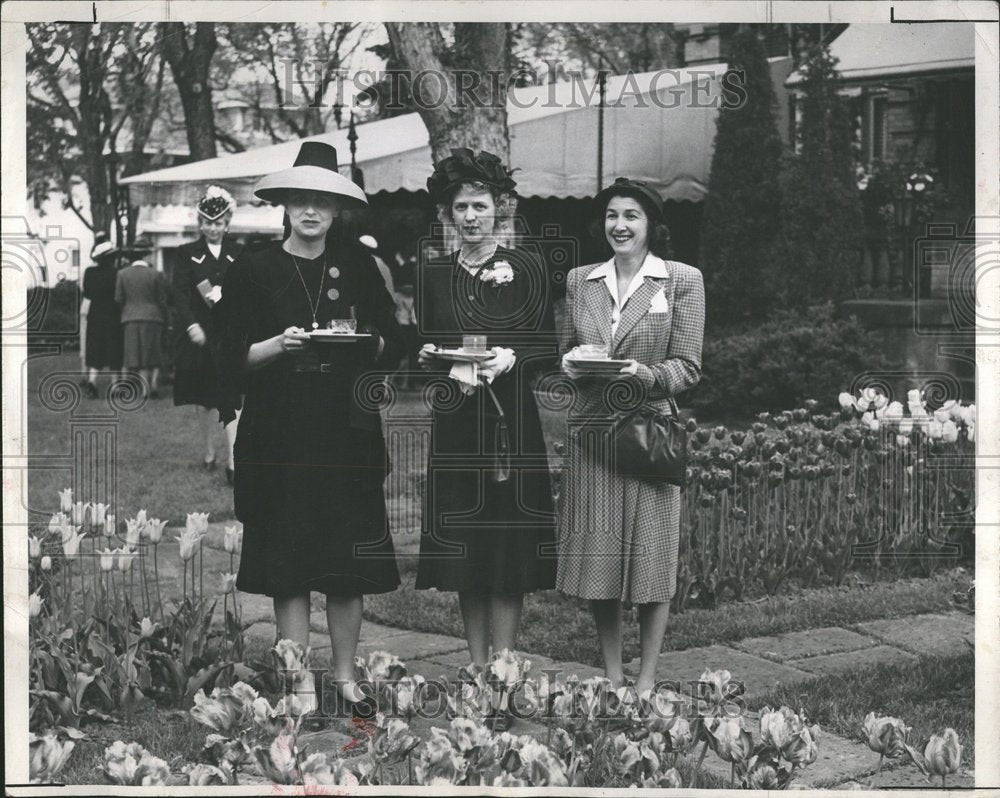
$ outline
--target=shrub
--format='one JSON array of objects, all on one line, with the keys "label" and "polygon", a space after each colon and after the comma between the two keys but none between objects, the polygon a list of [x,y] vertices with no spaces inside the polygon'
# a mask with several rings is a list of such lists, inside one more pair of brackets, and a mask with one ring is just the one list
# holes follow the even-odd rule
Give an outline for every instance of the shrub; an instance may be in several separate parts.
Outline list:
[{"label": "shrub", "polygon": [[833,305],[828,303],[803,312],[782,311],[769,321],[750,330],[706,337],[703,354],[703,377],[696,389],[686,398],[697,414],[706,417],[749,417],[759,411],[796,407],[809,397],[833,396],[849,388],[854,377],[862,372],[883,367],[884,360],[878,345],[856,319],[835,320]]},{"label": "shrub", "polygon": [[28,318],[28,332],[32,342],[56,339],[68,344],[67,338],[71,338],[73,343],[77,343],[79,331],[79,318],[80,294],[77,282],[66,280],[57,283],[51,287],[36,287],[29,289],[27,298]]},{"label": "shrub", "polygon": [[775,294],[762,280],[779,218],[778,180],[783,147],[775,119],[775,99],[764,46],[754,31],[749,29],[738,35],[734,42],[730,68],[745,71],[746,101],[738,107],[722,109],[719,114],[709,183],[711,188],[705,203],[701,266],[706,276],[707,304],[711,323],[736,322],[746,318],[763,319]]}]

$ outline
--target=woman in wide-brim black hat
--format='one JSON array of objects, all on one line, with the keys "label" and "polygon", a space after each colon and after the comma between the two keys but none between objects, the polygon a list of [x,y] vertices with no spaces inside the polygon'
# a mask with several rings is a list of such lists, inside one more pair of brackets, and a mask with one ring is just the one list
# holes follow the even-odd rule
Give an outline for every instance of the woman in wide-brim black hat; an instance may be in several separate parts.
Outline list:
[{"label": "woman in wide-brim black hat", "polygon": [[99,395],[96,383],[100,371],[109,370],[113,380],[123,367],[123,340],[119,309],[115,301],[115,291],[119,251],[107,238],[106,234],[99,232],[90,255],[94,264],[83,273],[81,316],[86,326],[84,341],[84,365],[89,370],[83,386],[90,398],[95,398]]},{"label": "woman in wide-brim black hat", "polygon": [[[176,406],[195,405],[203,451],[202,465],[208,470],[214,469],[216,462],[215,433],[212,410],[220,405],[217,365],[219,343],[215,320],[215,307],[221,297],[221,286],[227,271],[239,256],[242,248],[227,233],[237,203],[228,192],[217,186],[209,186],[196,207],[200,238],[176,249],[172,280],[176,318],[177,338],[175,348],[173,399]],[[226,427],[227,439],[226,478],[231,485],[233,477],[233,447],[235,432],[235,421]]]},{"label": "woman in wide-brim black hat", "polygon": [[[515,202],[515,182],[497,156],[460,149],[437,164],[427,184],[441,221],[457,235],[459,248],[448,256],[420,264],[416,303],[424,346],[419,357],[421,365],[448,380],[433,409],[427,488],[416,588],[457,591],[472,663],[484,667],[493,653],[515,648],[524,594],[555,586],[555,537],[551,485],[539,412],[532,388],[539,374],[555,367],[556,340],[549,282],[538,251],[503,247],[500,240],[509,230]],[[491,357],[479,365],[442,360],[436,349],[462,347],[464,336],[483,336]],[[501,729],[509,723],[510,714],[499,713],[493,722]]]},{"label": "woman in wide-brim black hat", "polygon": [[[222,371],[230,392],[245,394],[235,447],[235,513],[245,526],[237,588],[273,597],[279,638],[309,645],[310,592],[326,594],[333,676],[347,702],[361,701],[362,695],[353,677],[364,595],[392,591],[400,584],[392,542],[387,528],[383,486],[388,464],[376,399],[386,368],[399,361],[401,349],[393,302],[372,259],[359,243],[338,236],[338,217],[347,207],[365,205],[364,192],[338,173],[335,148],[319,142],[304,142],[294,166],[262,179],[254,190],[257,197],[284,205],[288,235],[283,241],[245,252],[226,274],[219,309],[223,328]],[[314,331],[324,331],[333,320],[352,320],[365,338],[321,342]]]}]

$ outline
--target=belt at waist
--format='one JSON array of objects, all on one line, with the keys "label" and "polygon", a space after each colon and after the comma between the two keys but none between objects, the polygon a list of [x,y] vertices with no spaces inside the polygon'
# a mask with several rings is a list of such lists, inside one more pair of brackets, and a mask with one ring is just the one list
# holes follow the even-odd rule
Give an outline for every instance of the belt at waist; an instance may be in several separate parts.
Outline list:
[{"label": "belt at waist", "polygon": [[291,371],[297,373],[325,373],[330,374],[337,373],[341,373],[346,370],[343,364],[307,362],[305,363],[293,363],[289,366]]}]

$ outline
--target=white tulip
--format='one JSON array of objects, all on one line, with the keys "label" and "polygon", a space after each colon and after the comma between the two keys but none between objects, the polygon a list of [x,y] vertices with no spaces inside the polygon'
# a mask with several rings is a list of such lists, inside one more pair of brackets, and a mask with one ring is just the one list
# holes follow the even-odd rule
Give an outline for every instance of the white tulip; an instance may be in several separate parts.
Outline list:
[{"label": "white tulip", "polygon": [[874,406],[878,409],[885,408],[889,402],[888,397],[881,393],[877,393],[873,401]]},{"label": "white tulip", "polygon": [[77,526],[85,525],[86,511],[89,504],[81,501],[76,501],[71,508],[71,515],[72,523]]},{"label": "white tulip", "polygon": [[912,419],[908,419],[904,418],[899,423],[899,434],[903,436],[909,436],[913,429],[914,424]]},{"label": "white tulip", "polygon": [[142,522],[138,518],[134,519],[126,519],[126,534],[125,539],[126,543],[129,547],[134,548],[138,546],[141,535],[146,525],[144,519]]},{"label": "white tulip", "polygon": [[208,529],[208,513],[197,513],[188,513],[186,519],[186,531],[189,533],[205,534]]},{"label": "white tulip", "polygon": [[958,401],[952,401],[948,409],[951,415],[951,418],[957,422],[962,419],[965,409]]},{"label": "white tulip", "polygon": [[236,526],[225,526],[224,543],[224,547],[227,553],[240,553],[243,535],[243,530]]},{"label": "white tulip", "polygon": [[66,488],[66,489],[59,491],[60,501],[60,511],[63,513],[69,513],[73,510],[72,488]]},{"label": "white tulip", "polygon": [[46,555],[41,558],[40,562],[40,566],[43,571],[50,571],[52,566],[52,561],[50,556]]},{"label": "white tulip", "polygon": [[99,557],[99,566],[102,572],[109,572],[114,568],[115,562],[115,551],[108,548],[95,550]]},{"label": "white tulip", "polygon": [[222,592],[225,594],[231,593],[235,590],[237,575],[232,573],[224,573],[222,576]]},{"label": "white tulip", "polygon": [[975,424],[971,424],[966,427],[967,437],[970,442],[975,441]]},{"label": "white tulip", "polygon": [[928,437],[933,440],[940,440],[943,436],[943,424],[935,420],[928,425],[927,430]]},{"label": "white tulip", "polygon": [[141,620],[140,627],[140,639],[151,637],[157,626],[150,618],[146,617]]},{"label": "white tulip", "polygon": [[935,421],[942,424],[951,418],[950,411],[942,407],[934,411],[933,416]]},{"label": "white tulip", "polygon": [[137,552],[130,550],[127,546],[116,550],[118,569],[123,573],[127,571],[131,568],[134,559],[137,555]]},{"label": "white tulip", "polygon": [[861,418],[861,423],[867,428],[873,431],[878,431],[880,424],[879,420],[871,415],[866,413]]},{"label": "white tulip", "polygon": [[61,535],[63,527],[69,523],[69,517],[61,511],[51,516],[48,528],[50,534],[59,534]]},{"label": "white tulip", "polygon": [[38,617],[41,613],[44,602],[37,591],[34,593],[30,594],[28,599],[29,611],[29,617],[32,618]]},{"label": "white tulip", "polygon": [[854,397],[849,393],[845,392],[841,392],[838,397],[839,406],[843,409],[854,409]]},{"label": "white tulip", "polygon": [[141,526],[145,526],[147,522],[147,511],[144,509],[140,509],[136,515],[136,520]]},{"label": "white tulip", "polygon": [[863,396],[858,398],[855,402],[855,409],[859,412],[863,413],[867,411],[871,402]]},{"label": "white tulip", "polygon": [[41,554],[42,546],[42,542],[41,538],[30,536],[28,537],[29,549],[29,558],[38,558]]},{"label": "white tulip", "polygon": [[950,443],[956,442],[958,438],[958,427],[954,422],[950,420],[942,425],[942,436],[944,441]]},{"label": "white tulip", "polygon": [[99,528],[104,526],[108,507],[106,503],[91,503],[91,523],[94,528]]},{"label": "white tulip", "polygon": [[84,532],[79,534],[74,534],[70,537],[63,540],[63,550],[65,558],[73,558],[77,556],[79,549],[80,542],[87,536]]},{"label": "white tulip", "polygon": [[923,404],[921,396],[921,391],[918,389],[913,389],[908,391],[907,395],[907,399],[908,403],[913,404],[919,404],[922,406]]},{"label": "white tulip", "polygon": [[977,413],[975,404],[971,404],[962,408],[961,419],[966,425],[974,425],[977,421]]},{"label": "white tulip", "polygon": [[901,403],[897,401],[893,401],[887,405],[884,416],[884,420],[887,422],[897,422],[903,418],[904,409]]},{"label": "white tulip", "polygon": [[149,519],[145,527],[144,532],[148,537],[151,543],[157,544],[161,541],[167,521],[158,519]]},{"label": "white tulip", "polygon": [[905,447],[909,445],[910,441],[909,437],[905,435],[899,434],[896,437],[897,445],[901,447]]},{"label": "white tulip", "polygon": [[104,528],[104,534],[108,537],[112,537],[116,531],[116,515],[112,513],[108,513],[105,517]]}]

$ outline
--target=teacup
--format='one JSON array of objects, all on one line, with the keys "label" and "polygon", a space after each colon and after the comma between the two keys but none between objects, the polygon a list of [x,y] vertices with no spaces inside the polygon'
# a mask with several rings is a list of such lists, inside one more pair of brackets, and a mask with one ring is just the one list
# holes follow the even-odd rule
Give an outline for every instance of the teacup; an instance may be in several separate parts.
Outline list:
[{"label": "teacup", "polygon": [[327,329],[337,333],[355,333],[357,324],[356,319],[332,319],[327,324]]}]

